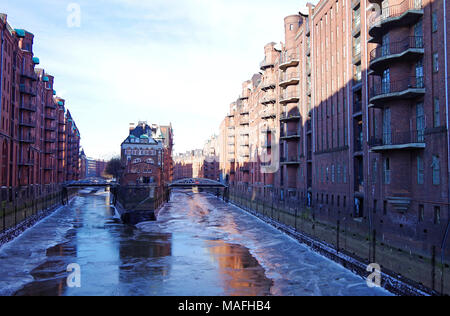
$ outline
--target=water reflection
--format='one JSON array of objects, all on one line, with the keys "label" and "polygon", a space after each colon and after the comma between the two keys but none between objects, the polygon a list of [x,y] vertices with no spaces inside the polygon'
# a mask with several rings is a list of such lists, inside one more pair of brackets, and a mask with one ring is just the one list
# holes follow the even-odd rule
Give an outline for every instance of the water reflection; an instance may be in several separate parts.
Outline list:
[{"label": "water reflection", "polygon": [[[109,204],[109,194],[103,191],[78,197],[68,207],[30,229],[28,233],[0,251],[0,288],[11,287],[16,283],[15,295],[175,295],[215,296],[220,295],[258,296],[265,295],[387,295],[385,291],[369,289],[362,279],[330,261],[325,259],[247,214],[208,195],[189,192],[175,192],[171,201],[160,214],[158,222],[141,223],[135,227],[122,224]],[[76,262],[81,268],[82,288],[68,288],[66,284],[67,266]],[[64,230],[58,227],[70,227]],[[53,244],[51,240],[60,240]],[[29,275],[34,278],[30,282]]]},{"label": "water reflection", "polygon": [[220,278],[223,284],[225,295],[230,296],[254,296],[269,295],[273,282],[266,278],[264,270],[259,264],[257,260],[249,253],[248,249],[238,245],[229,244],[222,241],[205,241],[206,244],[213,260],[218,264]]}]

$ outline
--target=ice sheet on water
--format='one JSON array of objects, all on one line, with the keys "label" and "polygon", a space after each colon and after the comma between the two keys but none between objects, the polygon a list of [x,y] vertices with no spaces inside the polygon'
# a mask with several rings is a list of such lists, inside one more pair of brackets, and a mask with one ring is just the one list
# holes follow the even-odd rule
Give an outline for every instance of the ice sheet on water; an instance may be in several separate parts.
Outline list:
[{"label": "ice sheet on water", "polygon": [[228,243],[241,245],[247,248],[265,270],[266,276],[274,282],[271,292],[274,295],[390,295],[387,291],[380,289],[370,289],[363,279],[330,260],[314,252],[300,243],[236,207],[225,204],[214,197],[206,195],[199,195],[187,196],[183,194],[175,193],[172,197],[173,202],[160,213],[159,223],[155,224],[144,223],[138,227],[145,231],[152,231],[156,226],[160,230],[177,234],[185,234],[205,239],[219,237]]},{"label": "ice sheet on water", "polygon": [[[33,278],[30,274],[31,271],[45,261],[47,249],[61,243],[66,241],[65,236],[69,230],[73,228],[71,221],[73,216],[70,216],[73,211],[71,207],[61,207],[51,215],[35,225],[39,229],[30,229],[14,240],[0,248],[0,265],[3,269],[0,269],[0,296],[12,295],[24,285],[33,280]],[[76,206],[78,202],[76,198],[71,202],[71,206]]]}]

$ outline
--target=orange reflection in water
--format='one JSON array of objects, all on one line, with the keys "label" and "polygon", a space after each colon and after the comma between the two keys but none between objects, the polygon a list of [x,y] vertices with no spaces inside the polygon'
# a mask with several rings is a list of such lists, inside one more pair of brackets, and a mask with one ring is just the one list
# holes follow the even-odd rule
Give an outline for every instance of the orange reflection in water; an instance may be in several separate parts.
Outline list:
[{"label": "orange reflection in water", "polygon": [[213,260],[217,262],[221,280],[224,288],[225,295],[236,296],[258,296],[269,295],[272,285],[272,281],[265,276],[265,272],[258,262],[250,253],[247,248],[237,245],[225,243],[224,241],[205,241]]}]

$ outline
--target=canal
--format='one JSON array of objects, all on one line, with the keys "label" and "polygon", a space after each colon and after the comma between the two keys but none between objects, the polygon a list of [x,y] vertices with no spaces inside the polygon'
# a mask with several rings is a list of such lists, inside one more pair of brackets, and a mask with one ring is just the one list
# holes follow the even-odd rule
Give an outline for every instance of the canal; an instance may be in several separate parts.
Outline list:
[{"label": "canal", "polygon": [[[390,295],[386,290],[369,288],[364,280],[333,262],[313,252],[301,244],[250,215],[209,195],[182,191],[174,192],[171,200],[160,213],[158,222],[146,222],[133,227],[122,224],[111,205],[109,193],[88,190],[72,200],[69,206],[63,207],[13,241],[0,249],[0,295],[132,295],[185,296],[260,295]],[[81,287],[67,287],[67,266],[74,263],[80,266]]]}]

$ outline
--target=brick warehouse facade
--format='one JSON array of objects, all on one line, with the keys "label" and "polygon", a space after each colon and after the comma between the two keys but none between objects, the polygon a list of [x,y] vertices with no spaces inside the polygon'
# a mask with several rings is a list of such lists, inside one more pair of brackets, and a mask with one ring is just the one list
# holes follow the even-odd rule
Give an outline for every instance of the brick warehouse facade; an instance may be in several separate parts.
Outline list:
[{"label": "brick warehouse facade", "polygon": [[214,135],[206,142],[202,150],[198,149],[198,150],[191,151],[181,154],[174,155],[174,180],[180,180],[188,178],[203,178],[216,181],[221,180],[220,163],[220,159],[219,155],[220,151],[219,144],[219,139],[217,135]]},{"label": "brick warehouse facade", "polygon": [[6,207],[16,203],[36,199],[55,194],[61,190],[60,184],[64,182],[78,179],[80,171],[79,151],[80,147],[80,133],[70,113],[65,107],[65,100],[57,97],[53,87],[54,77],[46,73],[44,69],[36,68],[40,61],[33,53],[33,45],[34,35],[24,30],[14,29],[8,24],[6,15],[1,13],[0,18],[1,40],[0,63],[0,77],[1,81],[0,94],[0,161],[1,211],[6,212]]},{"label": "brick warehouse facade", "polygon": [[173,145],[173,130],[171,126],[150,125],[145,122],[139,122],[137,125],[131,124],[129,135],[121,145],[121,160],[124,168],[124,172],[119,182],[124,185],[155,185],[162,190],[166,186],[173,180],[173,161],[172,157]]},{"label": "brick warehouse facade", "polygon": [[[323,0],[316,5],[308,4],[306,11],[284,18],[285,38],[282,44],[270,43],[264,47],[265,58],[260,64],[260,72],[243,83],[240,97],[230,105],[230,111],[221,124],[218,147],[220,178],[230,185],[232,201],[252,201],[252,209],[270,206],[278,215],[277,219],[316,239],[331,245],[337,250],[368,263],[377,262],[387,271],[402,277],[435,293],[450,293],[449,191],[448,48],[449,4],[445,1],[411,0],[369,1],[351,0]],[[295,215],[285,213],[286,205],[295,208]]]}]

